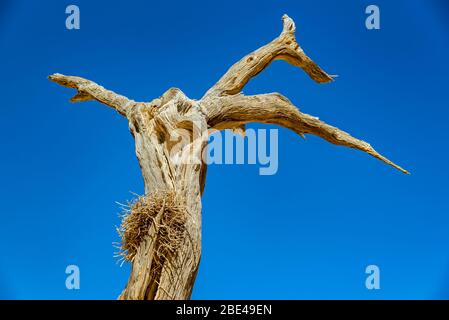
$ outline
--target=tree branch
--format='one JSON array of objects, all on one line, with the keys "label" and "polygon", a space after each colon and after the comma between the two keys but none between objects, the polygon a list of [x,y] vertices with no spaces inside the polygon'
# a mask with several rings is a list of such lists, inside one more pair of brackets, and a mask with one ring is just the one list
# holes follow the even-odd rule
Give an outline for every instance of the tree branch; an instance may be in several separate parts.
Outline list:
[{"label": "tree branch", "polygon": [[361,150],[407,174],[410,173],[378,153],[367,143],[353,137],[349,134],[335,127],[329,125],[321,121],[317,118],[300,112],[287,98],[277,93],[250,96],[246,96],[242,94],[230,96],[225,96],[209,101],[204,101],[206,104],[208,123],[210,127],[218,130],[233,128],[249,122],[259,122],[269,124],[275,124],[292,130],[302,136],[305,134],[311,134],[322,138],[333,144]]},{"label": "tree branch", "polygon": [[77,89],[78,93],[69,100],[72,102],[79,102],[83,101],[96,100],[114,109],[123,116],[126,116],[130,108],[138,103],[123,96],[108,90],[92,81],[80,77],[72,76],[68,76],[56,73],[47,77],[52,81],[57,83],[62,86]]},{"label": "tree branch", "polygon": [[279,37],[278,37],[268,44],[249,54],[232,66],[213,87],[209,89],[204,98],[211,96],[215,96],[230,95],[239,93],[249,80],[254,77],[267,67],[273,60],[283,60],[293,65],[301,68],[314,80],[319,83],[325,83],[331,81],[332,77],[325,72],[307,56],[297,42],[295,35],[295,25],[292,19],[286,15],[283,16],[283,30]]}]

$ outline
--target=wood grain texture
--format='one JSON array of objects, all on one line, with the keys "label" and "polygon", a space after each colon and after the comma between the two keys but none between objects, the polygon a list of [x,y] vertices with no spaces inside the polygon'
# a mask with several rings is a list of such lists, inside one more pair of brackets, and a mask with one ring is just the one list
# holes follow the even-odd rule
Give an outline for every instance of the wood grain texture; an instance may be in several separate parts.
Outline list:
[{"label": "wood grain texture", "polygon": [[154,254],[158,224],[153,224],[139,247],[133,260],[131,274],[127,284],[119,299],[190,299],[201,256],[201,197],[204,189],[207,166],[200,159],[206,145],[209,131],[229,129],[243,131],[246,123],[255,122],[278,125],[289,129],[302,136],[309,134],[318,136],[333,144],[361,150],[405,173],[409,173],[378,153],[368,144],[335,127],[328,125],[317,118],[301,112],[285,97],[277,93],[262,94],[250,96],[243,95],[241,91],[249,80],[265,69],[273,60],[280,59],[302,69],[314,80],[319,83],[331,82],[332,78],[307,56],[297,42],[295,35],[295,23],[285,14],[283,18],[283,29],[280,35],[268,44],[247,55],[231,67],[214,86],[212,86],[200,100],[189,99],[182,91],[176,88],[169,89],[160,97],[148,102],[137,102],[108,90],[93,82],[79,77],[57,74],[51,75],[49,79],[63,86],[76,89],[77,93],[70,101],[75,102],[96,100],[110,107],[128,119],[130,131],[134,137],[136,154],[141,168],[146,194],[163,191],[173,192],[186,200],[185,214],[187,218],[185,224],[186,235],[182,243],[175,252],[166,258],[162,266],[155,267]]}]

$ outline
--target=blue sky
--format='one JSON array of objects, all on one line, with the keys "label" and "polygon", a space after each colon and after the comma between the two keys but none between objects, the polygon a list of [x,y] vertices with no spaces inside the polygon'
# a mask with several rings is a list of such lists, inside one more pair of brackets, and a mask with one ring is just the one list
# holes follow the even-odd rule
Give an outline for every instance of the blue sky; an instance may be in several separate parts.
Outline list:
[{"label": "blue sky", "polygon": [[[210,165],[203,203],[203,254],[193,299],[416,299],[449,299],[448,117],[447,86],[449,43],[449,6],[444,0],[422,1],[225,1],[166,1],[158,4],[148,1],[1,1],[0,6],[0,59],[1,63],[0,150],[0,299],[116,299],[128,279],[129,265],[119,266],[113,255],[120,209],[114,201],[125,202],[144,189],[126,120],[99,103],[70,104],[67,99],[74,93],[46,80],[47,75],[57,72],[85,77],[136,100],[149,101],[174,85],[192,98],[198,98],[238,59],[275,38],[281,30],[281,15],[287,13],[296,21],[298,41],[311,58],[331,74],[340,75],[334,83],[316,85],[302,71],[283,62],[276,62],[245,87],[245,94],[279,91],[304,111],[371,143],[376,149],[413,173],[409,177],[358,151],[336,147],[313,136],[304,141],[290,131],[279,129],[279,170],[275,176],[260,176],[257,165]],[[381,12],[381,30],[365,29],[365,6],[377,3]],[[76,3],[81,11],[81,30],[65,29],[65,7]],[[65,289],[65,268],[74,263],[81,269],[81,290]],[[365,289],[365,266],[377,264],[381,272],[381,290]]]}]

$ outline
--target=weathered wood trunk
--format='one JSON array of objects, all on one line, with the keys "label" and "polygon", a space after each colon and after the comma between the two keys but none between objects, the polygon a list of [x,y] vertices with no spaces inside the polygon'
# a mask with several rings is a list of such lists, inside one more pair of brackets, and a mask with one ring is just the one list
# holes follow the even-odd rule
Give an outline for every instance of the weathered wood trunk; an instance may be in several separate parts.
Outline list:
[{"label": "weathered wood trunk", "polygon": [[[96,100],[114,109],[128,119],[130,130],[135,139],[137,155],[145,184],[145,194],[152,201],[162,203],[160,210],[150,217],[151,222],[135,246],[135,252],[132,257],[132,270],[126,287],[119,298],[124,299],[188,299],[191,295],[201,256],[201,196],[205,185],[206,167],[202,156],[210,130],[221,130],[228,129],[244,131],[246,123],[255,122],[278,125],[290,129],[300,135],[310,134],[318,136],[333,144],[361,150],[404,172],[409,173],[378,153],[368,144],[335,127],[328,125],[317,118],[301,112],[285,97],[277,93],[244,96],[241,91],[248,81],[262,71],[274,60],[283,60],[302,69],[314,80],[319,83],[329,82],[333,79],[308,57],[296,41],[294,21],[284,14],[282,33],[271,42],[246,56],[232,66],[213,87],[198,101],[189,99],[178,89],[173,88],[149,103],[136,102],[106,89],[91,81],[79,77],[54,74],[48,78],[63,86],[76,89],[77,93],[70,101],[75,102]],[[170,250],[160,251],[161,245],[162,229],[171,223],[164,206],[164,196],[182,199],[182,222],[177,231],[176,241],[168,239]]]},{"label": "weathered wood trunk", "polygon": [[[152,226],[149,233],[139,248],[133,262],[131,275],[125,289],[119,299],[186,299],[190,297],[200,261],[201,251],[201,196],[204,185],[206,165],[200,160],[206,141],[194,136],[207,130],[207,125],[197,103],[189,99],[179,89],[170,89],[161,98],[154,101],[152,105],[139,105],[129,120],[129,125],[136,142],[136,150],[145,184],[145,193],[164,191],[174,192],[179,197],[186,200],[185,225],[186,233],[181,244],[174,254],[166,256],[162,265],[154,263],[155,245],[157,241],[157,227]],[[154,108],[164,109],[164,112],[154,115]]]}]

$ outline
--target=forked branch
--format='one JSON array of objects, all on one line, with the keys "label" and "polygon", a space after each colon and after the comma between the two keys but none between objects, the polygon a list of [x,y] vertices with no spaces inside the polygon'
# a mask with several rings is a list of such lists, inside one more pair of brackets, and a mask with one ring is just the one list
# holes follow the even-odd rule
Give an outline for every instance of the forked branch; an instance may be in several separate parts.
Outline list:
[{"label": "forked branch", "polygon": [[[314,80],[319,83],[329,82],[333,79],[307,56],[297,42],[295,35],[296,28],[293,20],[284,14],[283,18],[283,29],[280,35],[270,43],[249,54],[232,66],[214,86],[210,88],[203,98],[198,102],[204,111],[209,127],[217,129],[234,129],[244,130],[244,125],[249,122],[258,122],[276,124],[292,130],[300,135],[309,134],[318,136],[333,144],[357,149],[367,153],[405,173],[409,172],[378,153],[367,143],[353,137],[347,133],[335,127],[329,125],[312,116],[300,112],[288,99],[277,93],[248,96],[239,93],[249,80],[265,69],[273,60],[281,59],[301,68]],[[77,89],[77,94],[71,98],[72,102],[96,100],[116,110],[126,117],[136,104],[146,104],[136,102],[106,89],[92,81],[80,77],[57,74],[52,74],[49,79],[63,86]],[[168,95],[174,90],[168,90]]]},{"label": "forked branch", "polygon": [[269,65],[274,60],[283,60],[293,65],[301,68],[314,80],[319,83],[324,83],[332,81],[332,77],[325,72],[305,54],[303,50],[296,41],[295,32],[296,30],[294,22],[289,16],[283,15],[283,30],[279,37],[266,45],[247,55],[231,67],[214,86],[209,89],[204,97],[230,95],[239,93],[249,80],[253,77],[257,75]]},{"label": "forked branch", "polygon": [[367,143],[353,137],[347,133],[335,127],[329,125],[312,116],[302,113],[285,97],[277,93],[248,96],[239,93],[251,78],[257,75],[267,67],[273,60],[281,59],[301,68],[314,80],[319,83],[331,82],[332,77],[325,72],[305,54],[297,42],[295,36],[295,25],[293,20],[284,14],[283,19],[283,30],[279,37],[268,44],[251,53],[233,65],[212,88],[208,90],[201,102],[207,116],[208,125],[215,129],[242,129],[248,122],[258,122],[270,124],[276,124],[292,130],[300,135],[309,134],[318,136],[333,144],[353,148],[363,151],[407,174],[408,172],[378,153]]}]

